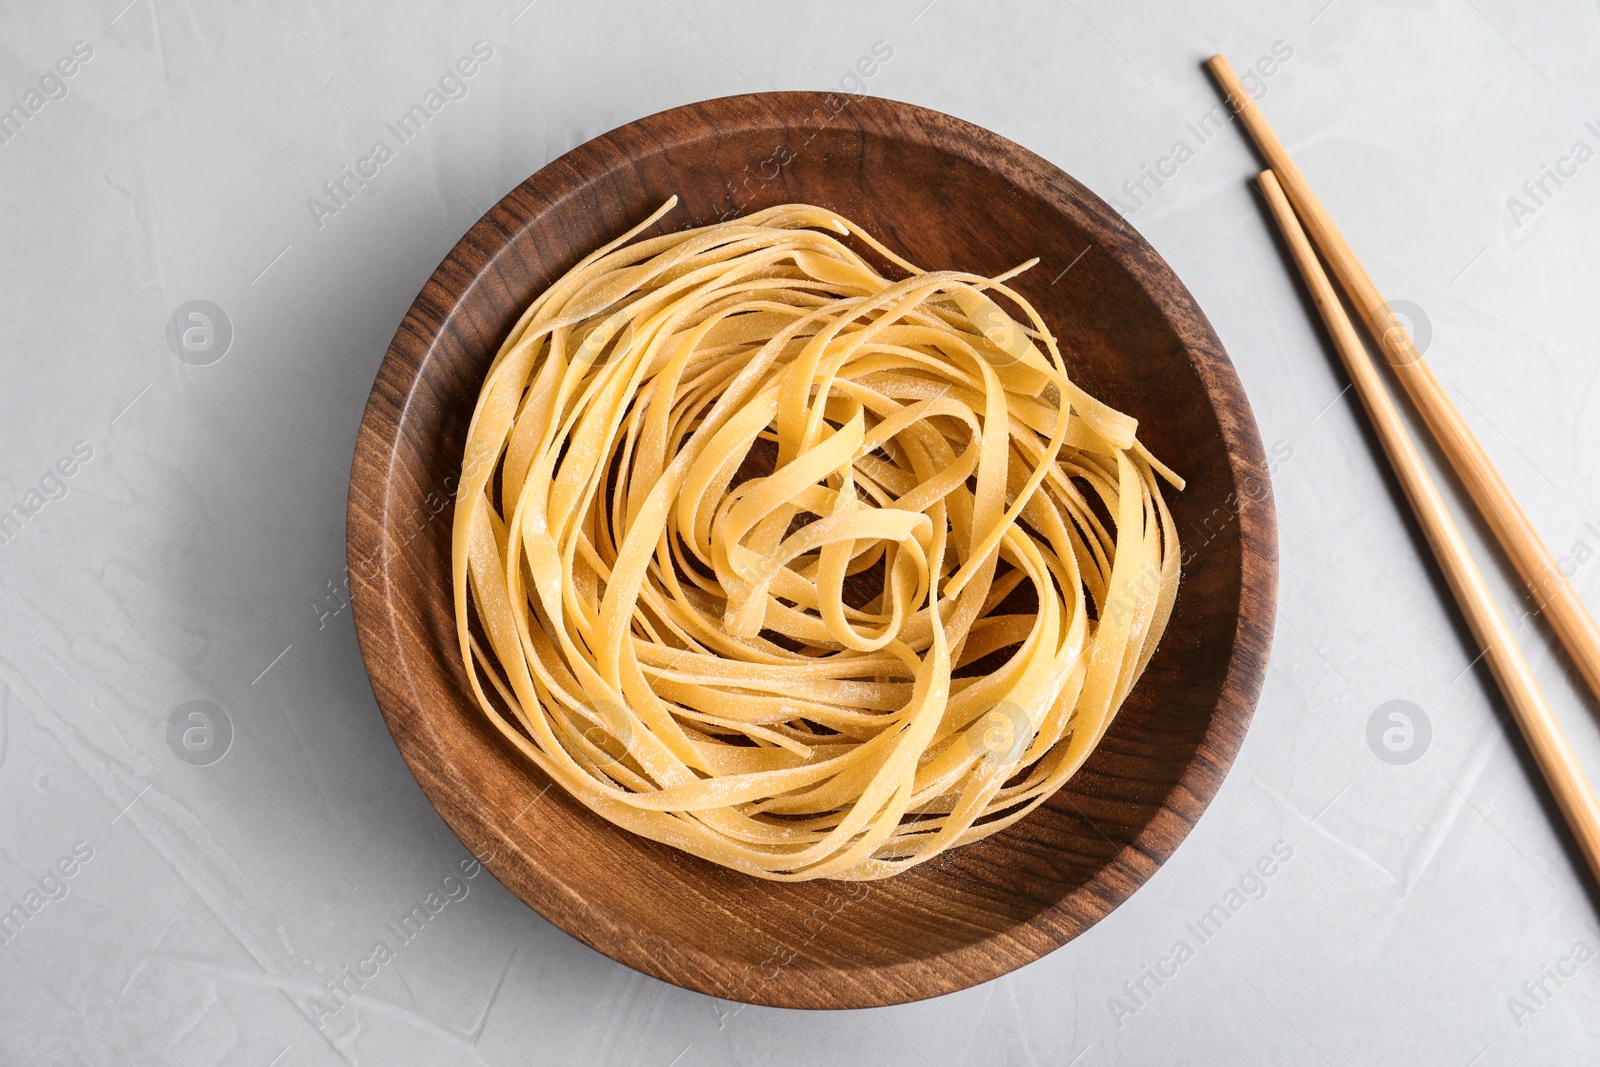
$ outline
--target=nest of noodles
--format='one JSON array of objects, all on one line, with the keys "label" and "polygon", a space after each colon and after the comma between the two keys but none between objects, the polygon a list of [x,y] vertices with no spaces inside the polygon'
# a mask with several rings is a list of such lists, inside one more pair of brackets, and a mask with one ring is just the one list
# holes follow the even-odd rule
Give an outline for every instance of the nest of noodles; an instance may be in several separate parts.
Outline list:
[{"label": "nest of noodles", "polygon": [[[920,270],[835,213],[807,205],[777,206],[742,219],[636,241],[676,202],[585,258],[535,300],[508,335],[486,378],[466,442],[453,536],[453,579],[460,647],[484,714],[530,761],[610,823],[728,867],[767,879],[879,879],[1002,829],[1045,801],[1084,763],[1154,652],[1176,599],[1180,550],[1159,482],[1182,483],[1138,443],[1135,420],[1095,400],[1070,380],[1057,345],[1037,311],[1004,283],[1031,263],[999,277]],[[852,242],[898,275],[887,278]]]}]

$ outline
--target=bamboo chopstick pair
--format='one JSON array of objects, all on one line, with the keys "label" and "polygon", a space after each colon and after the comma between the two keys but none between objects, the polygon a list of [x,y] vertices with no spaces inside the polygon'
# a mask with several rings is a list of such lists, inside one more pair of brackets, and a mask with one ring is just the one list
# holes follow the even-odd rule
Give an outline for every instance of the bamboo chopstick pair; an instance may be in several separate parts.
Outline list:
[{"label": "bamboo chopstick pair", "polygon": [[1596,880],[1600,882],[1600,803],[1551,711],[1381,379],[1318,257],[1319,249],[1409,395],[1415,408],[1596,697],[1600,699],[1600,630],[1405,330],[1396,320],[1224,56],[1216,54],[1207,65],[1270,167],[1259,175],[1259,185],[1432,550],[1531,751]]}]

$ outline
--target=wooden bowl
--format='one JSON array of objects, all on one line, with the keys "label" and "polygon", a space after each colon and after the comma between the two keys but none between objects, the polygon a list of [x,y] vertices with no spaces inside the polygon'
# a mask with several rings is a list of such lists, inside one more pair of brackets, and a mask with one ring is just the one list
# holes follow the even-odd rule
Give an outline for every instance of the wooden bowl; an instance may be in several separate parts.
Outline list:
[{"label": "wooden bowl", "polygon": [[[1061,946],[1127,898],[1177,846],[1215,793],[1241,742],[1265,672],[1276,596],[1276,530],[1262,444],[1236,374],[1195,300],[1148,244],[1108,206],[1055,166],[997,135],[940,113],[881,99],[798,92],[736,96],[670,110],[626,125],[578,147],[516,187],[465,235],[422,289],[389,347],[364,414],[353,464],[347,540],[355,619],[373,689],[397,744],[425,792],[460,839],[522,900],[565,931],[633,969],[721,998],[785,1007],[856,1008],[910,1001],[955,991],[1000,976]],[[611,827],[550,782],[499,738],[475,703],[457,651],[449,573],[454,490],[467,425],[490,360],[519,312],[584,254],[633,225],[673,193],[682,203],[663,223],[676,230],[791,200],[844,212],[923,268],[998,273],[1036,255],[1042,262],[1013,283],[1057,331],[1075,377],[1095,395],[1139,418],[1141,439],[1189,482],[1169,497],[1185,542],[1182,587],[1162,645],[1097,751],[1060,793],[1016,826],[883,882],[776,883],[742,875]]]}]

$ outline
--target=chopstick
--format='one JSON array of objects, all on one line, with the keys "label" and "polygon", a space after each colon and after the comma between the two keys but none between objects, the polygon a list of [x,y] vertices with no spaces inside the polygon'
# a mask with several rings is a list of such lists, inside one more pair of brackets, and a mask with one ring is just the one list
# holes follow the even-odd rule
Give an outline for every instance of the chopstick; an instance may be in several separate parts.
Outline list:
[{"label": "chopstick", "polygon": [[1387,309],[1387,305],[1224,56],[1218,54],[1207,64],[1293,205],[1298,216],[1382,350],[1430,432],[1538,606],[1542,610],[1596,699],[1600,699],[1600,629],[1536,530],[1404,328]]},{"label": "chopstick", "polygon": [[1477,641],[1486,648],[1486,660],[1596,880],[1600,882],[1600,804],[1511,633],[1379,375],[1272,169],[1261,173],[1258,183],[1329,331],[1352,382],[1451,589]]}]

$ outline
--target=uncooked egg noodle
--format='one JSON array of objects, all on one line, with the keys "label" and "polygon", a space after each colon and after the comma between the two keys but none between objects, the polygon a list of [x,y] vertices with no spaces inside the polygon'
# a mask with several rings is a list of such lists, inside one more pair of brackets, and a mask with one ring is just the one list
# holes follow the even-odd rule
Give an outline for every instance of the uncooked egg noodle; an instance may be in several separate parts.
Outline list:
[{"label": "uncooked egg noodle", "polygon": [[674,197],[641,224],[585,257],[526,308],[488,370],[466,440],[453,532],[454,601],[461,652],[483,713],[528,760],[599,816],[624,829],[750,875],[776,880],[884,878],[1005,828],[1044,802],[1084,764],[1153,654],[1173,608],[1180,573],[1176,530],[1157,479],[1183,487],[1136,439],[1136,420],[1094,399],[1070,380],[1058,345],[1036,310],[1005,283],[1036,260],[998,277],[918,269],[839,214],[803,203],[778,206],[732,221],[635,240],[674,207]]}]

